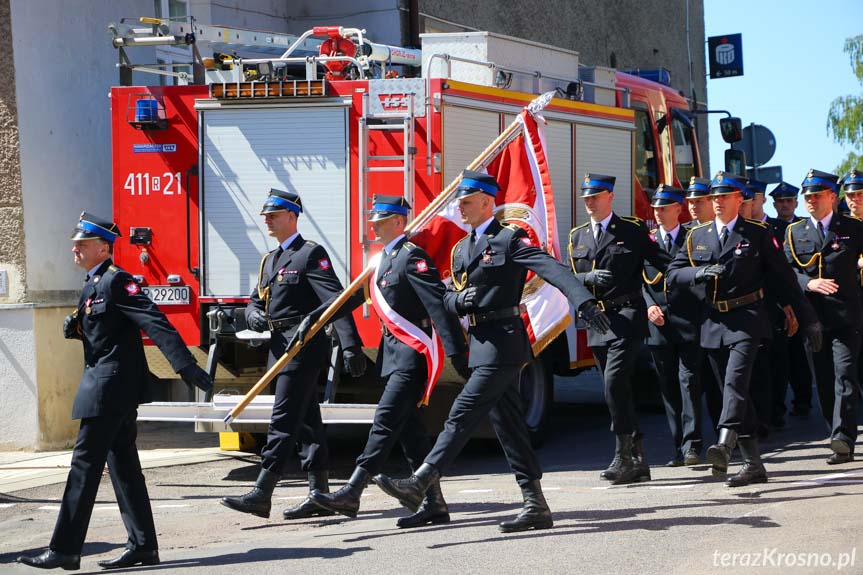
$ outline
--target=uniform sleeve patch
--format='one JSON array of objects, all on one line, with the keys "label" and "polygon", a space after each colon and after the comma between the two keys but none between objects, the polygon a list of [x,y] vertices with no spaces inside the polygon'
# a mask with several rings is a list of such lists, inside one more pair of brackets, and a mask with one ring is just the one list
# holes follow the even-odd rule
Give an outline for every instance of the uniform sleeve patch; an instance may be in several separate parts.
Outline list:
[{"label": "uniform sleeve patch", "polygon": [[325,259],[320,259],[318,262],[319,266],[322,270],[326,270],[330,269],[330,263],[328,259],[324,258]]},{"label": "uniform sleeve patch", "polygon": [[418,272],[423,273],[427,272],[428,270],[428,266],[427,262],[423,259],[422,260],[418,260],[416,263],[416,268]]},{"label": "uniform sleeve patch", "polygon": [[124,288],[130,295],[136,295],[140,292],[140,288],[136,282],[132,281],[125,285]]},{"label": "uniform sleeve patch", "polygon": [[652,242],[657,243],[657,239],[655,234],[653,233],[649,233],[648,236]]},{"label": "uniform sleeve patch", "polygon": [[531,246],[533,245],[532,240],[528,237],[524,237],[519,240],[526,246]]}]

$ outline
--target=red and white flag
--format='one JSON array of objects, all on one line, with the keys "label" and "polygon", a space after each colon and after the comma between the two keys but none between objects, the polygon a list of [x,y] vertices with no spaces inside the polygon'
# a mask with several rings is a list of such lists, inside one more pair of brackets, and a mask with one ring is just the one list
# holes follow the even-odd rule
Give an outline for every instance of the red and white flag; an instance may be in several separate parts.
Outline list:
[{"label": "red and white flag", "polygon": [[427,366],[427,380],[424,393],[419,406],[428,405],[430,396],[442,372],[444,360],[444,352],[441,340],[433,326],[430,335],[426,334],[422,329],[399,314],[391,307],[383,296],[378,285],[378,277],[382,255],[379,251],[369,263],[374,266],[375,270],[370,280],[370,295],[375,312],[388,329],[399,341],[413,349],[425,357]]},{"label": "red and white flag", "polygon": [[[498,218],[525,229],[532,243],[559,259],[561,255],[558,237],[554,201],[542,127],[537,118],[524,109],[518,118],[522,132],[490,162],[486,171],[495,177],[501,189],[496,196],[496,214]],[[531,272],[528,276],[521,302],[527,310],[521,315],[525,322],[535,356],[571,323],[569,303],[562,293]],[[446,281],[451,277],[450,260],[452,248],[469,230],[469,226],[462,224],[456,199],[447,205],[425,228],[410,239],[426,250]]]}]

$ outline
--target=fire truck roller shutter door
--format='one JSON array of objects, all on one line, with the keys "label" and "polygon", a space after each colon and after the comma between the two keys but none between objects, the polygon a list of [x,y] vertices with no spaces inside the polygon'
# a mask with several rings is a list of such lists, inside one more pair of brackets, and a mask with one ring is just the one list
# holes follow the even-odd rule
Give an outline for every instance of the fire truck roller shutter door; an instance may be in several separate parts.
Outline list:
[{"label": "fire truck roller shutter door", "polygon": [[322,107],[296,108],[252,108],[206,110],[202,112],[203,184],[204,294],[208,296],[246,297],[255,285],[261,256],[275,247],[276,240],[268,236],[263,219],[258,214],[271,187],[301,193],[304,210],[298,221],[299,232],[306,238],[323,245],[330,256],[332,265],[343,286],[348,284],[349,194],[347,155],[347,107]]}]

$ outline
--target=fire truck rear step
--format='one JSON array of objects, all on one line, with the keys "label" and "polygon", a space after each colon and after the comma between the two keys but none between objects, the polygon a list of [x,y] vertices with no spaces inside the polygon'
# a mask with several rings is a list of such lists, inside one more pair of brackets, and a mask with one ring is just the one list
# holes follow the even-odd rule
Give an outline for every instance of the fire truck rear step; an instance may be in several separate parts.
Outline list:
[{"label": "fire truck rear step", "polygon": [[[252,402],[230,425],[223,425],[224,416],[244,397],[239,395],[223,396],[215,396],[213,402],[154,402],[140,405],[138,409],[138,421],[149,421],[190,422],[196,423],[221,424],[212,427],[212,431],[242,430],[243,425],[266,425],[270,421],[275,395],[259,395]],[[376,404],[344,404],[320,403],[322,417],[324,424],[372,424]]]}]

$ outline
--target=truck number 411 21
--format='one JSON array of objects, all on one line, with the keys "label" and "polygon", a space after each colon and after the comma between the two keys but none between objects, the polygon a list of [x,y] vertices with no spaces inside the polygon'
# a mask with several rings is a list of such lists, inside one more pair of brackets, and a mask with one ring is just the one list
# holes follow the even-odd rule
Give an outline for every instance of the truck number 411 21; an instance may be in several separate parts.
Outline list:
[{"label": "truck number 411 21", "polygon": [[148,173],[129,173],[124,184],[123,188],[130,191],[130,195],[149,195],[152,193],[161,193],[164,195],[181,195],[182,191],[180,176],[180,172],[175,173],[165,172],[161,176]]}]

